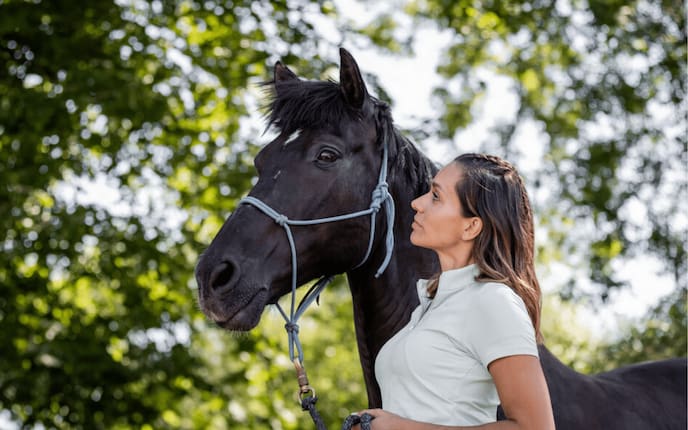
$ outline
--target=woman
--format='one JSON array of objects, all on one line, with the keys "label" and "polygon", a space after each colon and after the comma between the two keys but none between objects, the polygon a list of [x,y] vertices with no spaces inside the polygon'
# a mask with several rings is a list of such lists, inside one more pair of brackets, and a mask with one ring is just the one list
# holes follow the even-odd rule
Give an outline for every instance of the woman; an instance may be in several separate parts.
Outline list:
[{"label": "woman", "polygon": [[[421,304],[413,313],[409,323],[383,346],[376,359],[376,376],[381,389],[383,409],[361,411],[373,415],[372,430],[416,430],[479,428],[483,429],[555,429],[548,389],[538,357],[537,344],[540,340],[540,291],[534,268],[534,233],[532,212],[525,187],[513,166],[497,157],[479,154],[466,154],[458,157],[436,175],[429,192],[413,201],[412,206],[416,212],[410,239],[414,245],[434,250],[439,257],[441,273],[429,281],[421,280],[417,283]],[[509,420],[496,422],[497,405],[501,404]]]}]

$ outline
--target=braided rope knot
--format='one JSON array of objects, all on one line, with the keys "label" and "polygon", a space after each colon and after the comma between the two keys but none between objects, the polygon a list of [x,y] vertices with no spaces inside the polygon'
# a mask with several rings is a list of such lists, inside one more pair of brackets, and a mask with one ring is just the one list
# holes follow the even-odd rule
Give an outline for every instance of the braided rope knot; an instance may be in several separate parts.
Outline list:
[{"label": "braided rope knot", "polygon": [[278,214],[275,218],[275,221],[278,225],[283,226],[287,224],[289,220],[286,216],[282,214]]},{"label": "braided rope knot", "polygon": [[374,212],[378,212],[381,207],[382,203],[387,199],[389,195],[388,188],[388,184],[385,182],[380,182],[375,188],[372,193],[372,199],[370,207]]},{"label": "braided rope knot", "polygon": [[285,324],[285,328],[288,333],[298,334],[299,332],[299,325],[293,322],[289,322]]}]

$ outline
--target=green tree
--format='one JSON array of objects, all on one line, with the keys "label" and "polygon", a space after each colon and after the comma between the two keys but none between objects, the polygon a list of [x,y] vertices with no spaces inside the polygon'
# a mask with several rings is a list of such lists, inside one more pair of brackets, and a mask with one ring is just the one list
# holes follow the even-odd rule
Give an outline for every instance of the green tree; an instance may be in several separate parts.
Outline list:
[{"label": "green tree", "polygon": [[610,370],[623,365],[645,361],[674,357],[684,357],[688,348],[686,337],[688,330],[686,311],[686,304],[688,300],[688,290],[684,288],[679,288],[664,298],[655,306],[648,311],[648,315],[640,321],[629,321],[625,333],[616,341],[608,342],[599,349],[596,359],[590,360],[591,366],[595,371]]},{"label": "green tree", "polygon": [[[438,72],[447,79],[435,92],[445,108],[439,125],[447,139],[471,122],[486,88],[485,76],[509,77],[519,105],[515,117],[496,126],[493,141],[486,142],[485,150],[499,153],[517,162],[525,151],[538,151],[542,148],[519,148],[514,144],[520,128],[532,124],[540,130],[544,159],[540,172],[528,181],[535,187],[548,189],[550,197],[537,209],[549,233],[548,247],[540,252],[570,261],[572,255],[580,256],[598,289],[595,294],[606,300],[610,290],[625,284],[614,263],[647,254],[656,256],[679,285],[686,285],[687,275],[685,206],[675,195],[686,195],[685,171],[688,141],[685,98],[686,54],[686,17],[684,5],[678,2],[572,0],[568,1],[488,1],[484,2],[429,0],[409,3],[406,9],[420,21],[430,20],[453,35]],[[570,297],[582,285],[573,278],[561,293]]]},{"label": "green tree", "polygon": [[[228,409],[256,412],[251,403],[270,404],[273,391],[242,398],[255,382],[245,366],[230,365],[243,349],[270,357],[275,342],[253,335],[233,340],[209,327],[195,305],[193,270],[198,256],[240,196],[250,187],[256,146],[246,134],[257,131],[240,125],[257,82],[266,78],[269,57],[296,60],[294,53],[315,52],[316,35],[304,12],[328,13],[327,8],[314,2],[210,2],[0,1],[0,223],[3,251],[0,255],[0,406],[27,429],[39,423],[49,428],[231,428],[236,420],[226,417]],[[329,64],[317,56],[305,55],[308,61],[294,62],[316,76]],[[275,408],[265,407],[256,413],[267,424],[271,418],[290,426]],[[212,344],[219,336],[227,345],[221,349]],[[91,182],[103,184],[93,196]]]}]

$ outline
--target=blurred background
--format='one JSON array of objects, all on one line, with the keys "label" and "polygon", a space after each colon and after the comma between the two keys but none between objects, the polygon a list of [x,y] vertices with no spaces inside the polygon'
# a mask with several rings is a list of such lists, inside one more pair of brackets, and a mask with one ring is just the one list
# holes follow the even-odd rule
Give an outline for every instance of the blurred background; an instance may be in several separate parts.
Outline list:
[{"label": "blurred background", "polygon": [[[684,2],[639,0],[476,1],[418,0],[379,2],[341,1],[152,1],[0,0],[0,429],[312,429],[311,421],[296,403],[296,384],[280,315],[268,308],[258,328],[247,334],[228,333],[214,327],[198,310],[193,270],[199,255],[254,181],[253,157],[270,138],[261,117],[266,99],[258,83],[271,79],[274,62],[280,59],[304,79],[338,79],[338,46],[344,46],[357,58],[371,93],[391,104],[397,125],[439,164],[462,152],[483,151],[506,157],[521,169],[536,209],[538,274],[546,294],[542,325],[548,347],[564,362],[580,372],[593,373],[640,361],[686,355],[686,320],[688,205],[686,70],[686,14]],[[311,383],[320,395],[319,408],[330,428],[338,428],[346,415],[367,405],[356,348],[348,289],[341,276],[302,321],[301,334]]]}]

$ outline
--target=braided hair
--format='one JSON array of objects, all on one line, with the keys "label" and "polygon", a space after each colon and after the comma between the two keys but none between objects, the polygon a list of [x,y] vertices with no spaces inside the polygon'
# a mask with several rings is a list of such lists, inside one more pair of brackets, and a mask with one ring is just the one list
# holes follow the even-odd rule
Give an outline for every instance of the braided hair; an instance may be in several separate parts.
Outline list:
[{"label": "braided hair", "polygon": [[[472,251],[472,257],[480,271],[476,280],[482,282],[498,282],[509,286],[523,301],[533,324],[538,342],[542,342],[540,327],[541,293],[534,266],[534,226],[532,210],[525,186],[515,167],[508,162],[496,156],[482,154],[468,153],[455,158],[452,162],[457,164],[461,172],[461,178],[455,187],[465,217],[479,217],[483,223],[483,228],[480,234],[476,237]],[[434,276],[428,284],[428,294],[434,297],[438,284],[439,276]]]}]

